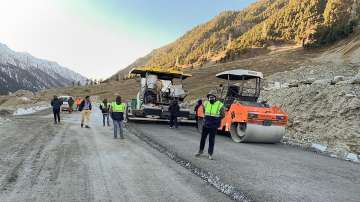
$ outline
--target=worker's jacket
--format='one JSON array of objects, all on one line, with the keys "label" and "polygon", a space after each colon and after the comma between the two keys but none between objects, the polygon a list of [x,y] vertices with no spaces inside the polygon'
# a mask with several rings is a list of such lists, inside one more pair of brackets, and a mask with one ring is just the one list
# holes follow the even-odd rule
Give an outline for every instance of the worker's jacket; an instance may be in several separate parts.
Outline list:
[{"label": "worker's jacket", "polygon": [[169,107],[169,111],[171,116],[176,117],[178,117],[180,114],[180,106],[178,104],[172,103]]},{"label": "worker's jacket", "polygon": [[51,105],[54,111],[55,110],[60,110],[61,106],[63,103],[60,99],[56,98],[57,99],[54,99],[51,101]]},{"label": "worker's jacket", "polygon": [[222,117],[223,115],[223,104],[221,101],[217,101],[213,104],[212,104],[208,101],[207,100],[204,104],[204,112],[205,116],[204,123],[204,127],[209,128],[217,128],[220,126]]},{"label": "worker's jacket", "polygon": [[74,103],[74,100],[73,99],[69,99],[68,102],[69,106],[72,107]]},{"label": "worker's jacket", "polygon": [[[85,100],[84,100],[80,103],[79,107],[79,111],[83,111],[85,107]],[[92,106],[91,102],[88,102],[88,109],[85,110],[92,110]]]},{"label": "worker's jacket", "polygon": [[119,104],[115,102],[112,102],[111,107],[111,118],[114,120],[119,121],[123,121],[124,119],[124,113],[126,110],[126,105],[125,103],[121,103]]},{"label": "worker's jacket", "polygon": [[100,106],[100,110],[101,110],[103,114],[108,114],[110,110],[111,105],[109,104],[111,103],[101,103]]},{"label": "worker's jacket", "polygon": [[78,98],[75,100],[75,104],[77,105],[80,105],[81,104],[81,100],[82,99]]},{"label": "worker's jacket", "polygon": [[197,117],[204,118],[205,116],[204,111],[204,107],[205,106],[201,105],[197,107],[196,114]]}]

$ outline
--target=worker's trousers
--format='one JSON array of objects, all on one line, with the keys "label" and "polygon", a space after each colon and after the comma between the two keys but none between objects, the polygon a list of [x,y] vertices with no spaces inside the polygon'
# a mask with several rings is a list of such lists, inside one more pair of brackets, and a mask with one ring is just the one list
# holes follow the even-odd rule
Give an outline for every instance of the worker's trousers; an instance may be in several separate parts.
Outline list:
[{"label": "worker's trousers", "polygon": [[118,129],[119,127],[120,137],[122,139],[124,138],[123,131],[123,121],[115,120],[113,120],[114,134],[114,138],[117,138]]},{"label": "worker's trousers", "polygon": [[178,123],[177,116],[171,115],[170,114],[169,126],[171,127],[176,126],[174,127],[178,128]]},{"label": "worker's trousers", "polygon": [[54,123],[60,123],[60,109],[53,109],[54,119]]},{"label": "worker's trousers", "polygon": [[84,125],[88,126],[90,122],[91,110],[83,110],[81,113],[82,117],[81,120],[81,124],[86,124]]},{"label": "worker's trousers", "polygon": [[198,151],[202,152],[204,151],[206,140],[208,135],[209,135],[209,139],[208,154],[211,155],[213,154],[215,141],[215,136],[217,132],[217,128],[211,128],[203,127],[201,139],[200,144],[200,150]]},{"label": "worker's trousers", "polygon": [[107,127],[108,126],[110,126],[109,119],[109,114],[107,113],[103,113],[103,126],[105,126],[106,124],[104,123],[107,123]]}]

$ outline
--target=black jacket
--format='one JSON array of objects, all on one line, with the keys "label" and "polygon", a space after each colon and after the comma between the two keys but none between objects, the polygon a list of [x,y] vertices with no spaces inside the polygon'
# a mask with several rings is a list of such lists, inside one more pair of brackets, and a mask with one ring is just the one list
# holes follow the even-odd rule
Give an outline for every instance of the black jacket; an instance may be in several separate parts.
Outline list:
[{"label": "black jacket", "polygon": [[104,103],[104,101],[101,105],[100,103],[100,110],[101,110],[103,114],[105,114],[109,113],[110,107],[109,103]]},{"label": "black jacket", "polygon": [[54,111],[55,110],[60,110],[60,108],[63,103],[60,99],[56,98],[55,100],[54,98],[51,102],[51,105]]},{"label": "black jacket", "polygon": [[176,103],[174,103],[169,106],[169,111],[171,116],[179,116],[180,112],[180,106]]},{"label": "black jacket", "polygon": [[[85,100],[84,100],[80,103],[79,110],[80,111],[82,111],[85,105]],[[92,110],[92,106],[90,101],[89,111],[90,110]]]},{"label": "black jacket", "polygon": [[114,120],[119,121],[123,121],[124,119],[124,113],[122,112],[112,112],[111,114],[111,118]]}]

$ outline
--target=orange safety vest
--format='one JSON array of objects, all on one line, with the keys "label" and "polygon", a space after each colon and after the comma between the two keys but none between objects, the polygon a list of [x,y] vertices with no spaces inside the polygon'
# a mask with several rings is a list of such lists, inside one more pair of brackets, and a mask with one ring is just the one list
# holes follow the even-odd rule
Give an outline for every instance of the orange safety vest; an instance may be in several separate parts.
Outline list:
[{"label": "orange safety vest", "polygon": [[198,108],[197,112],[197,116],[203,118],[205,117],[204,112],[204,106],[202,105],[201,104]]},{"label": "orange safety vest", "polygon": [[81,104],[81,99],[79,98],[76,99],[76,104],[79,105]]}]

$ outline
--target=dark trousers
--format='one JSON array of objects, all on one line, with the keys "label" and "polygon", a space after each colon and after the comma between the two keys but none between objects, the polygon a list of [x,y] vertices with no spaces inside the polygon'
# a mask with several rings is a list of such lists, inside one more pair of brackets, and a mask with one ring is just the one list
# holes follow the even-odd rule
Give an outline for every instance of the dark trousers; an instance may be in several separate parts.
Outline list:
[{"label": "dark trousers", "polygon": [[200,152],[203,152],[205,145],[208,134],[209,136],[209,141],[208,154],[211,155],[213,154],[215,141],[215,136],[217,132],[217,128],[211,128],[203,127],[201,139],[200,144]]},{"label": "dark trousers", "polygon": [[177,116],[171,115],[170,118],[170,124],[169,122],[170,127],[171,127],[175,126],[177,129],[178,125]]},{"label": "dark trousers", "polygon": [[109,118],[109,114],[104,113],[103,116],[103,125],[104,127],[106,122],[108,127],[109,125],[110,127]]},{"label": "dark trousers", "polygon": [[60,122],[60,109],[53,109],[54,119],[54,121],[55,123]]},{"label": "dark trousers", "polygon": [[196,123],[195,127],[198,128],[200,117],[199,116],[195,116],[195,119]]}]

